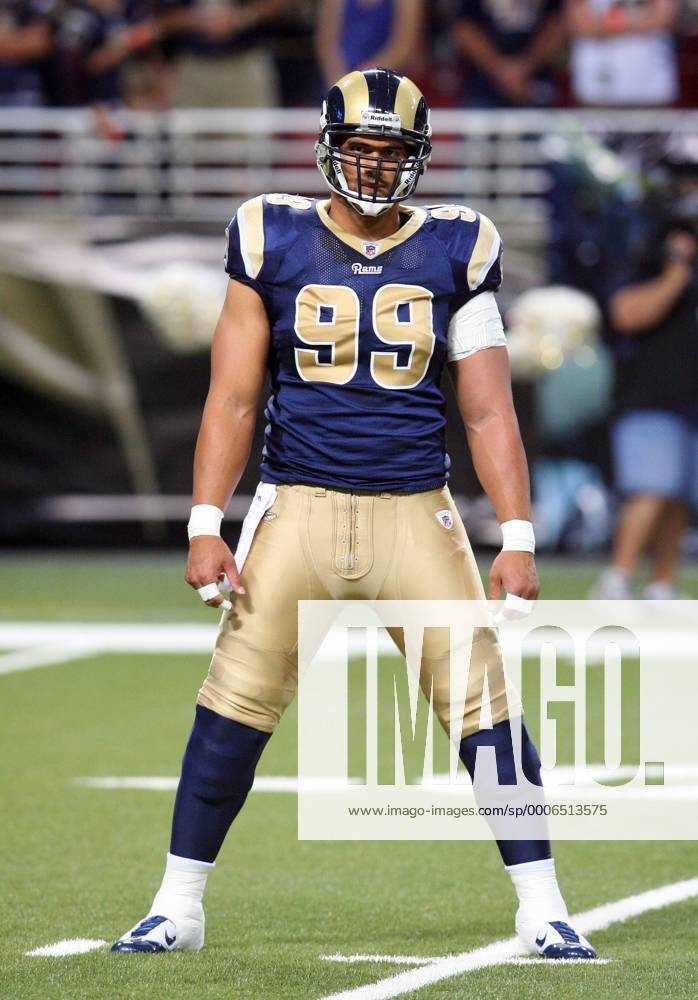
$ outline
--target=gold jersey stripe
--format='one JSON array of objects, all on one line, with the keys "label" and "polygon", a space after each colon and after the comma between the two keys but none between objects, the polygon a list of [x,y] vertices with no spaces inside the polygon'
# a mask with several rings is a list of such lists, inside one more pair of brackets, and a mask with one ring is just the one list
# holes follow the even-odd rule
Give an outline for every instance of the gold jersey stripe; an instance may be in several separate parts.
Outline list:
[{"label": "gold jersey stripe", "polygon": [[467,271],[467,278],[469,290],[475,290],[484,280],[491,266],[497,258],[501,243],[499,235],[494,225],[488,217],[481,214],[478,234],[476,242],[472,252]]},{"label": "gold jersey stripe", "polygon": [[237,216],[240,239],[240,247],[246,273],[250,278],[256,278],[262,268],[264,257],[263,196],[259,196],[244,203],[238,211]]},{"label": "gold jersey stripe", "polygon": [[[427,218],[427,213],[423,209],[401,205],[400,212],[409,216],[407,221],[394,234],[375,241],[364,241],[360,237],[347,233],[332,219],[328,212],[329,201],[321,202],[317,201],[316,206],[319,217],[325,226],[343,242],[364,256],[373,259],[402,243],[418,231]],[[374,246],[378,245],[378,249],[370,255],[366,252],[365,243]]]}]

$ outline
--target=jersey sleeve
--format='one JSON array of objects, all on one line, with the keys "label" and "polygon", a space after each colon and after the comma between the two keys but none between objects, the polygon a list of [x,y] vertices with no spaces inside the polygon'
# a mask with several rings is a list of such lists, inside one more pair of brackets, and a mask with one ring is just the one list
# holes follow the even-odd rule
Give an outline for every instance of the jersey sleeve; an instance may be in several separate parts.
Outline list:
[{"label": "jersey sleeve", "polygon": [[487,216],[478,213],[478,228],[475,240],[467,263],[466,276],[467,289],[471,295],[486,291],[495,292],[499,290],[502,280],[502,260],[503,246],[501,238],[495,226]]},{"label": "jersey sleeve", "polygon": [[431,231],[448,255],[453,283],[452,313],[481,292],[497,292],[502,282],[502,240],[493,222],[486,216],[464,205],[446,204],[428,207]]},{"label": "jersey sleeve", "polygon": [[254,289],[266,303],[267,296],[264,280],[266,276],[265,255],[264,199],[262,195],[242,204],[226,229],[226,250],[224,260],[225,269],[230,277]]}]

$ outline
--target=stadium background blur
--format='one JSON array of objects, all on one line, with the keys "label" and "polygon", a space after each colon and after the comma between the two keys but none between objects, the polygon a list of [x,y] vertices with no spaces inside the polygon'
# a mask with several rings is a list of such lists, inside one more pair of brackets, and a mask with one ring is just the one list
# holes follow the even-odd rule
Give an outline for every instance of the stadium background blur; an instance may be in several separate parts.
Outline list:
[{"label": "stadium background blur", "polygon": [[[675,167],[695,173],[698,147],[698,9],[664,0],[443,0],[422,4],[414,0],[252,0],[245,4],[128,0],[0,0],[0,708],[0,783],[4,918],[0,940],[0,995],[11,997],[212,997],[296,998],[302,1000],[369,982],[385,973],[368,959],[375,954],[458,954],[509,934],[514,903],[491,843],[297,842],[296,795],[255,793],[227,841],[208,894],[207,948],[169,963],[115,963],[107,949],[62,958],[31,958],[31,950],[67,938],[114,940],[137,916],[160,876],[181,749],[213,642],[216,618],[183,581],[194,443],[208,381],[210,339],[225,291],[224,228],[241,202],[262,192],[326,195],[312,155],[324,82],[362,59],[395,65],[414,76],[434,107],[435,157],[418,190],[418,203],[467,203],[491,216],[505,239],[505,282],[498,298],[505,317],[518,411],[532,470],[543,598],[586,597],[608,555],[618,503],[610,460],[614,361],[618,340],[608,324],[608,296],[630,259],[662,245],[657,237],[674,201]],[[429,998],[464,996],[693,998],[696,900],[685,901],[595,934],[592,941],[610,964],[566,972],[536,965],[486,968],[424,991]],[[561,882],[574,913],[695,875],[687,842],[577,842],[556,845]],[[485,572],[501,533],[470,466],[451,397],[451,486]],[[659,82],[640,59],[641,87],[614,107],[613,69],[638,69],[623,51],[624,32],[644,16],[672,22],[672,33],[660,32],[665,74]],[[262,779],[291,789],[297,770],[297,714],[291,706],[259,767]],[[603,100],[583,101],[586,15],[611,39]],[[223,535],[233,545],[254,489],[264,424],[260,413],[252,461],[228,509]],[[681,588],[698,597],[698,537],[687,534]],[[355,966],[324,961],[333,952],[368,957]]]},{"label": "stadium background blur", "polygon": [[[610,542],[616,506],[608,440],[612,400],[614,336],[607,323],[607,298],[619,270],[651,239],[668,200],[667,149],[698,164],[698,17],[696,5],[657,0],[540,2],[377,0],[202,2],[163,0],[1,0],[0,5],[0,414],[2,418],[0,543],[6,547],[181,547],[188,509],[193,447],[208,376],[208,345],[226,283],[222,268],[223,229],[241,201],[266,190],[321,196],[323,188],[312,157],[319,102],[331,74],[386,58],[417,80],[434,108],[435,155],[419,190],[419,203],[463,202],[490,214],[504,236],[507,272],[500,302],[508,326],[517,402],[533,475],[540,550],[604,554]],[[615,107],[610,84],[603,104],[584,101],[576,50],[586,9],[616,45],[640,18],[660,15],[671,30],[661,32],[674,88]],[[451,425],[452,487],[477,547],[497,544],[497,526],[464,454],[456,419]],[[254,459],[228,512],[229,523],[242,518],[257,475]],[[254,455],[262,444],[263,420],[259,421]],[[688,553],[698,551],[696,536],[688,534]]]}]

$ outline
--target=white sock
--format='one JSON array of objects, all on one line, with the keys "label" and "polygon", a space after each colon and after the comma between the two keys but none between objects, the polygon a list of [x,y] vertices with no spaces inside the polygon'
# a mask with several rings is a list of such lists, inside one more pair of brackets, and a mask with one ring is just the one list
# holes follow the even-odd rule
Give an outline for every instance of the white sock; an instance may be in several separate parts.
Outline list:
[{"label": "white sock", "polygon": [[516,919],[516,926],[520,936],[529,944],[543,924],[553,920],[567,920],[568,912],[557,882],[554,859],[550,858],[506,867],[511,878],[519,900],[519,908]]},{"label": "white sock", "polygon": [[172,919],[178,916],[195,916],[202,908],[202,900],[208,876],[215,864],[179,857],[168,853],[165,873],[160,888],[156,894],[148,915],[163,915]]}]

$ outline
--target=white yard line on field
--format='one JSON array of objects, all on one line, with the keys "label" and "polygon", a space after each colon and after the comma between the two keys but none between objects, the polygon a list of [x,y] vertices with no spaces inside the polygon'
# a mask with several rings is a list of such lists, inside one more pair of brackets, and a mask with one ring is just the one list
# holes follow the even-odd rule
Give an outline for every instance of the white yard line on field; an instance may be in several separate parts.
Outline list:
[{"label": "white yard line on field", "polygon": [[[512,937],[459,955],[446,957],[428,965],[402,972],[370,984],[325,996],[321,1000],[385,1000],[412,992],[434,983],[485,967],[506,963],[517,957],[517,937]],[[693,878],[624,898],[595,908],[572,917],[571,921],[582,933],[587,934],[605,929],[613,924],[625,921],[640,914],[698,896],[698,878]]]},{"label": "white yard line on field", "polygon": [[60,957],[72,955],[83,954],[100,948],[107,944],[106,940],[98,939],[90,939],[77,938],[62,940],[50,945],[43,946],[26,952],[25,955],[31,957]]},{"label": "white yard line on field", "polygon": [[75,642],[57,646],[53,644],[42,645],[24,648],[0,655],[0,675],[25,671],[40,667],[56,665],[93,655],[99,652],[99,647],[92,644]]},{"label": "white yard line on field", "polygon": [[[325,996],[322,1000],[381,1000],[402,995],[433,983],[484,967],[500,964],[528,964],[538,962],[538,958],[527,958],[517,955],[517,939],[514,937],[468,952],[442,958],[430,957],[363,955],[342,956],[338,955],[320,956],[327,961],[344,962],[387,962],[422,966],[373,983],[346,991]],[[698,896],[698,877],[668,885],[597,907],[571,918],[575,925],[585,934],[605,929],[611,925],[652,910]],[[28,957],[58,957],[84,953],[105,946],[107,941],[91,939],[67,939],[25,952]],[[552,967],[561,964],[540,959]],[[598,959],[598,965],[608,960]]]},{"label": "white yard line on field", "polygon": [[[443,956],[426,957],[419,956],[364,954],[344,955],[336,954],[332,955],[321,955],[321,960],[342,964],[375,963],[418,966],[423,965],[431,965],[443,960]],[[543,957],[516,956],[501,964],[522,965],[528,965],[539,964],[551,967],[556,964]],[[580,963],[589,964],[609,964],[610,959],[598,958],[594,959],[572,959],[560,964],[568,965]]]},{"label": "white yard line on field", "polygon": [[428,965],[440,961],[443,956],[426,957],[422,956],[389,955],[371,954],[357,954],[349,955],[333,954],[331,955],[320,955],[321,960],[330,962],[347,964],[360,963],[378,963],[415,965]]}]

